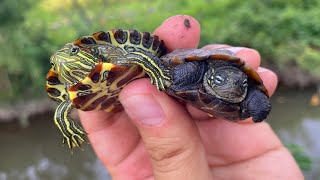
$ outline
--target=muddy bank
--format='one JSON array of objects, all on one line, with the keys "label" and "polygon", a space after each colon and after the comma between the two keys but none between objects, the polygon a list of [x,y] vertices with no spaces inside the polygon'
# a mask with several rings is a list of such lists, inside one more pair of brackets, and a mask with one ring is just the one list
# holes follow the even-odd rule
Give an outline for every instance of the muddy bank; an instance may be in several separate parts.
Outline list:
[{"label": "muddy bank", "polygon": [[3,122],[7,122],[18,121],[22,125],[26,125],[28,124],[28,120],[31,116],[35,116],[48,112],[53,112],[56,105],[54,102],[49,99],[45,98],[46,99],[31,100],[18,102],[14,104],[6,105],[1,105],[0,108],[0,123]]},{"label": "muddy bank", "polygon": [[308,72],[303,70],[299,67],[295,65],[291,64],[293,65],[287,65],[284,67],[279,69],[274,67],[270,65],[266,65],[266,67],[273,70],[277,75],[279,79],[279,86],[283,86],[287,89],[291,89],[300,88],[298,89],[306,88],[310,88],[320,86],[320,76],[316,77],[318,76],[313,75]]}]

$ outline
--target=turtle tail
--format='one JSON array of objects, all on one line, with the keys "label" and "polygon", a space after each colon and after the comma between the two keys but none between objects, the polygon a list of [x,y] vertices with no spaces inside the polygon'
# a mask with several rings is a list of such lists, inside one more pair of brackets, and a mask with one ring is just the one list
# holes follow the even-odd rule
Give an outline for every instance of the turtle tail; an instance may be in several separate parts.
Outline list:
[{"label": "turtle tail", "polygon": [[85,131],[83,129],[77,122],[70,118],[69,114],[72,109],[72,105],[70,101],[66,100],[68,101],[62,101],[58,106],[56,110],[54,115],[54,119],[55,123],[61,132],[63,136],[63,143],[66,143],[71,150],[74,147],[80,147],[82,143],[82,142],[86,141],[85,139],[86,135]]}]

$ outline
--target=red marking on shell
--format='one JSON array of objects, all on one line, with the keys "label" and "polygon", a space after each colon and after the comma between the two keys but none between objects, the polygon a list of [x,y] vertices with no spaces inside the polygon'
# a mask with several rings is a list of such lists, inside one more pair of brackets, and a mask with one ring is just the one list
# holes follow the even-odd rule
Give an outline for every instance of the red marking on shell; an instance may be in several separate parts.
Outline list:
[{"label": "red marking on shell", "polygon": [[84,44],[96,44],[95,40],[91,37],[85,37],[80,41]]},{"label": "red marking on shell", "polygon": [[78,86],[78,90],[83,91],[84,91],[88,90],[92,88],[91,86],[87,84],[83,84],[83,85]]},{"label": "red marking on shell", "polygon": [[82,44],[82,41],[81,43],[82,38],[82,37],[77,39],[72,43],[79,46],[83,45]]},{"label": "red marking on shell", "polygon": [[100,79],[101,75],[99,74],[101,73],[95,72],[91,77],[92,82],[94,83],[98,83]]},{"label": "red marking on shell", "polygon": [[73,42],[73,44],[78,45],[78,46],[82,44],[81,42],[81,38],[78,39]]},{"label": "red marking on shell", "polygon": [[78,91],[79,90],[79,86],[82,86],[84,84],[82,82],[78,82],[78,83],[74,85],[69,87],[68,90],[71,91]]},{"label": "red marking on shell", "polygon": [[128,74],[127,76],[123,77],[122,78],[117,84],[118,87],[120,87],[126,84],[132,80],[137,76],[141,74],[143,70],[140,66],[136,66],[131,68],[134,68],[133,72]]},{"label": "red marking on shell", "polygon": [[54,77],[58,78],[60,76],[52,69],[51,68],[47,74],[46,79],[47,81],[50,77]]},{"label": "red marking on shell", "polygon": [[[74,85],[69,87],[68,90],[71,91],[86,90],[90,89],[92,87],[89,85],[81,83],[83,82],[78,82],[78,83]],[[99,62],[95,68],[92,68],[94,69],[90,72],[91,73],[86,76],[91,79],[92,79],[92,77],[95,73],[99,73],[99,75],[102,69],[102,62],[100,62],[100,64]]]},{"label": "red marking on shell", "polygon": [[95,39],[106,42],[111,43],[111,41],[110,34],[107,32],[99,31],[101,32],[97,32],[92,35]]},{"label": "red marking on shell", "polygon": [[97,95],[97,93],[93,93],[91,94],[90,94],[79,96],[75,98],[74,98],[72,102],[75,107],[75,108],[83,110],[82,107],[89,101]]},{"label": "red marking on shell", "polygon": [[96,100],[91,103],[88,107],[83,110],[85,111],[89,111],[94,110],[107,98],[109,97],[106,95],[105,95],[101,97],[96,99]]},{"label": "red marking on shell", "polygon": [[101,110],[103,110],[107,109],[117,101],[118,97],[114,97],[112,98],[106,99],[105,101],[101,103]]},{"label": "red marking on shell", "polygon": [[[102,69],[103,63],[104,62],[99,62],[95,68],[94,67],[90,73],[89,72],[88,78],[89,78],[95,83],[97,83],[99,81]],[[98,78],[97,76],[98,73]]]},{"label": "red marking on shell", "polygon": [[116,66],[114,66],[110,71],[108,74],[107,83],[108,81],[107,85],[109,85],[115,81],[116,79],[121,78],[122,78],[123,74],[129,70],[130,68],[131,67],[127,67],[118,65]]}]

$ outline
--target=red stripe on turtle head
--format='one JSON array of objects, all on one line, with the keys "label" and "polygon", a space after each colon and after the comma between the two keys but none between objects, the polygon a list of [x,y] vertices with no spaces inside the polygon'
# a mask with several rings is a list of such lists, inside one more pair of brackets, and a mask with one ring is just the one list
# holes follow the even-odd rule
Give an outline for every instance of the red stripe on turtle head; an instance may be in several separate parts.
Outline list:
[{"label": "red stripe on turtle head", "polygon": [[103,63],[102,62],[98,62],[100,63],[93,69],[92,70],[88,76],[92,81],[94,83],[98,83],[100,79],[102,70]]}]

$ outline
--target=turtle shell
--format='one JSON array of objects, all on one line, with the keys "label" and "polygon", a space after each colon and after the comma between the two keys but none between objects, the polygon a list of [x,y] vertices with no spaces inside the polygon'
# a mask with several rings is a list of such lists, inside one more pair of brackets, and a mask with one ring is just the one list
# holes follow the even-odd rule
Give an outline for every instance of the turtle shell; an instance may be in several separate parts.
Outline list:
[{"label": "turtle shell", "polygon": [[[211,50],[195,49],[179,49],[161,57],[161,59],[166,68],[170,69],[170,76],[171,80],[167,84],[166,90],[169,94],[206,112],[215,117],[222,117],[231,120],[240,120],[252,117],[255,122],[259,122],[266,118],[271,109],[268,92],[257,72],[245,63],[245,61],[236,56],[231,51],[224,49]],[[244,88],[243,98],[241,98],[237,101],[229,94],[227,100],[219,97],[215,94],[210,93],[206,87],[204,79],[207,72],[215,70],[217,68],[234,69],[240,73],[243,73],[247,78],[247,84]],[[236,78],[234,72],[232,72],[230,78]]]},{"label": "turtle shell", "polygon": [[101,31],[88,36],[82,37],[71,43],[67,43],[64,47],[55,52],[50,58],[50,62],[52,66],[47,75],[46,91],[50,98],[59,103],[56,109],[54,117],[55,123],[63,135],[63,142],[68,144],[70,148],[81,145],[85,138],[86,133],[80,125],[73,121],[69,114],[72,108],[80,109],[84,111],[101,110],[108,112],[116,112],[123,109],[118,99],[119,92],[130,82],[136,79],[149,75],[153,84],[157,86],[160,91],[164,89],[164,81],[169,79],[162,71],[163,68],[158,57],[162,55],[165,51],[164,43],[156,36],[152,36],[146,32],[139,32],[135,30],[124,30],[118,29],[105,32]]},{"label": "turtle shell", "polygon": [[[60,57],[66,57],[72,60],[69,64],[66,74],[61,69],[59,72],[53,67],[47,78],[47,93],[56,100],[63,99],[59,94],[67,94],[66,98],[70,99],[73,107],[86,111],[95,110],[103,110],[108,112],[113,111],[117,111],[122,108],[118,100],[118,94],[125,85],[135,79],[146,76],[146,71],[141,67],[146,67],[148,60],[161,55],[166,51],[162,41],[156,36],[152,36],[146,32],[139,32],[135,30],[122,30],[118,29],[105,32],[101,31],[88,36],[84,36],[67,45],[52,56],[57,59]],[[61,83],[57,86],[52,86],[52,79],[58,79],[62,82],[65,80],[70,82]],[[133,60],[142,60],[141,64],[138,62],[130,63],[130,58],[134,55]],[[76,56],[70,56],[70,51],[75,51]],[[128,54],[132,54],[130,57]],[[67,93],[62,92],[67,91]]]}]

